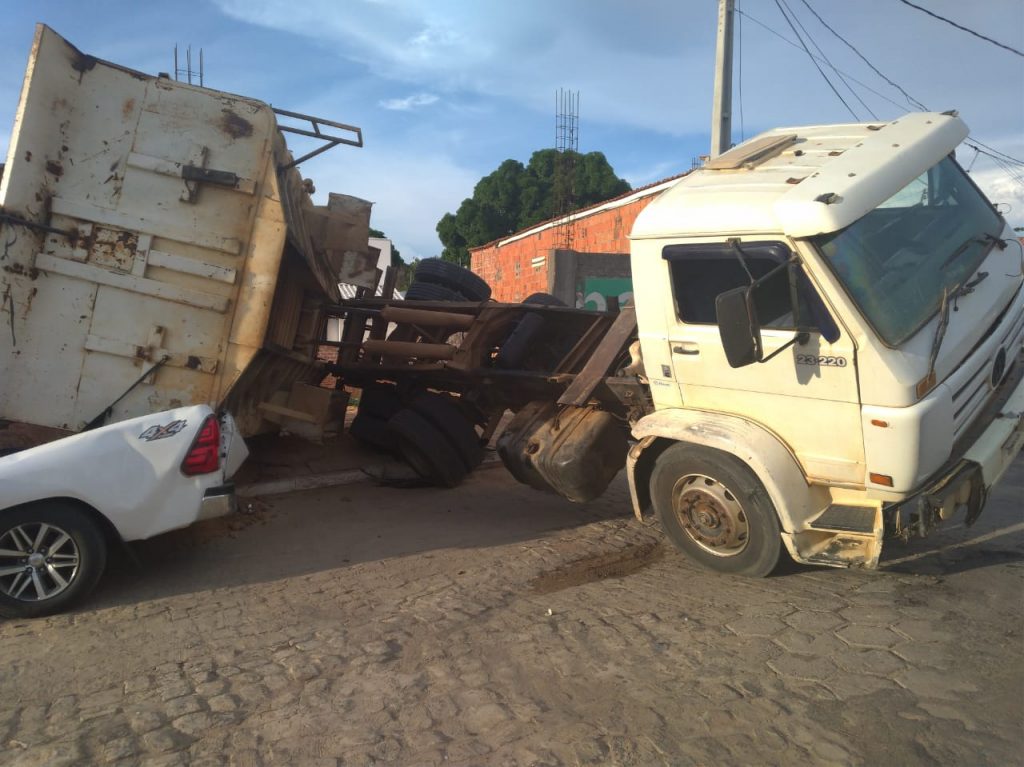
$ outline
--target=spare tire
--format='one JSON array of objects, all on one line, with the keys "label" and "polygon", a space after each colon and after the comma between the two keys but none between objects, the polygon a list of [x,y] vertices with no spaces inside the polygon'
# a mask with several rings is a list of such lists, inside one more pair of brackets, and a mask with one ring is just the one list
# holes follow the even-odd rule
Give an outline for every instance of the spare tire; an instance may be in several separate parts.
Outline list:
[{"label": "spare tire", "polygon": [[537,292],[526,297],[521,303],[526,304],[530,304],[550,306],[566,307],[565,303],[557,297],[551,294],[542,292]]},{"label": "spare tire", "polygon": [[491,297],[491,288],[483,279],[468,269],[453,263],[437,258],[429,258],[418,262],[415,273],[415,279],[453,289],[465,296],[468,300],[477,301],[485,301]]},{"label": "spare tire", "polygon": [[455,487],[466,477],[467,469],[463,460],[446,436],[421,415],[409,408],[398,411],[388,422],[388,429],[395,436],[398,451],[409,465],[422,477],[434,484],[445,487]]},{"label": "spare tire", "polygon": [[421,392],[412,399],[412,408],[446,436],[459,453],[468,471],[471,471],[480,465],[484,456],[484,451],[474,425],[455,399],[449,395],[430,392]]},{"label": "spare tire", "polygon": [[464,302],[470,299],[461,293],[448,287],[428,282],[414,281],[406,293],[404,299],[414,301],[447,301]]},{"label": "spare tire", "polygon": [[545,318],[537,313],[531,312],[525,314],[516,324],[509,335],[499,348],[495,360],[496,367],[503,369],[513,369],[521,367],[528,354],[534,350],[536,341],[546,324]]}]

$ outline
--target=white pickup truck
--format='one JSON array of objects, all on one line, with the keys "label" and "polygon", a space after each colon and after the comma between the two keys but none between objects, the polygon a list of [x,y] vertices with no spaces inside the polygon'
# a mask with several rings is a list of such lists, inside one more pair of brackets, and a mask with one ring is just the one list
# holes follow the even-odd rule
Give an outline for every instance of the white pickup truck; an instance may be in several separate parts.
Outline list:
[{"label": "white pickup truck", "polygon": [[207,405],[186,407],[127,420],[58,440],[0,458],[0,616],[27,617],[53,613],[88,595],[104,570],[108,548],[112,543],[144,539],[233,511],[236,501],[230,479],[248,454],[231,416],[215,414]]}]

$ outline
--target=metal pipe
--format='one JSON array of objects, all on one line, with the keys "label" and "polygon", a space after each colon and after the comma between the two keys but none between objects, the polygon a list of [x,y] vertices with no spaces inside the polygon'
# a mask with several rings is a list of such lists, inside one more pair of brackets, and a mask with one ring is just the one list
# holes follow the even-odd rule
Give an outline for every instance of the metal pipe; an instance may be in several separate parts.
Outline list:
[{"label": "metal pipe", "polygon": [[448,344],[424,343],[380,340],[368,340],[363,342],[363,348],[367,353],[398,357],[405,357],[434,360],[452,360],[456,352],[456,347]]}]

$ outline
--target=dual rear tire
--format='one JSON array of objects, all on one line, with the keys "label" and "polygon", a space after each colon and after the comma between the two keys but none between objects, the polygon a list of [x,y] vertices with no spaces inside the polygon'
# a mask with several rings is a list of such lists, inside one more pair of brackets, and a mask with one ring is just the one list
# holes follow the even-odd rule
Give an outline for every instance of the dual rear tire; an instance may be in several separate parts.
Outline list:
[{"label": "dual rear tire", "polygon": [[479,466],[485,455],[474,422],[457,399],[445,394],[422,391],[403,398],[392,385],[364,389],[359,409],[349,429],[351,435],[365,444],[398,455],[424,479],[433,484],[444,487],[453,487],[461,483],[469,472]]}]

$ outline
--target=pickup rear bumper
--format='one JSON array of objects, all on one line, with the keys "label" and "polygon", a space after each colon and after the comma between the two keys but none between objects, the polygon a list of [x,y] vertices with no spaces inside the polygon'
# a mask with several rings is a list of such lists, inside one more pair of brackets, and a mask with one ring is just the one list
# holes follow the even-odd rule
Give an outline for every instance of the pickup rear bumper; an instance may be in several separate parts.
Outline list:
[{"label": "pickup rear bumper", "polygon": [[210,488],[206,490],[202,499],[196,521],[211,519],[235,512],[237,508],[234,483],[227,484]]},{"label": "pickup rear bumper", "polygon": [[1008,376],[1008,391],[992,403],[993,413],[983,431],[961,454],[962,458],[942,470],[913,496],[883,509],[886,536],[907,539],[913,536],[925,536],[938,524],[961,511],[965,512],[965,524],[974,524],[983,509],[991,490],[998,482],[1024,446],[1024,379],[1021,375],[1022,362],[1018,361],[1016,375]]}]

